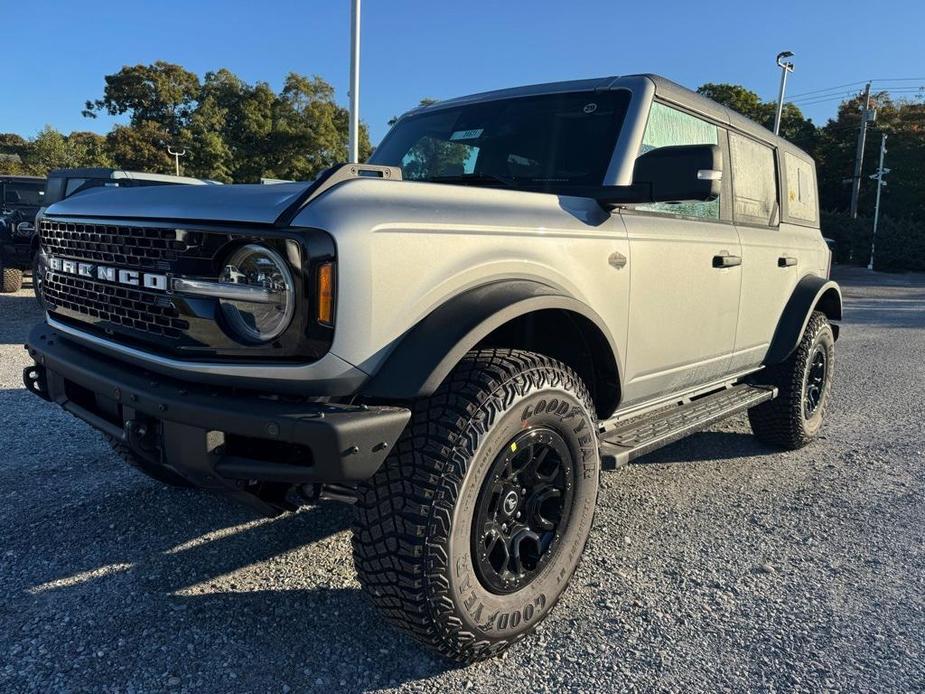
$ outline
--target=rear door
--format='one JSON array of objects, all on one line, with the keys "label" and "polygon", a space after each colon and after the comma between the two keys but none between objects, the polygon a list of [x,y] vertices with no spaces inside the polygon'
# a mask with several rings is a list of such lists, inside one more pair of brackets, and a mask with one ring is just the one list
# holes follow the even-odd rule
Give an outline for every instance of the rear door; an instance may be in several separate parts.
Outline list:
[{"label": "rear door", "polygon": [[[728,208],[730,186],[725,182],[720,199],[708,202],[659,203],[635,206],[623,212],[630,245],[630,305],[623,401],[628,405],[710,382],[727,374],[735,341],[741,277],[739,238]],[[652,107],[639,155],[662,146],[697,144],[718,144],[724,151],[724,162],[728,160],[725,128],[678,109],[656,102]]]},{"label": "rear door", "polygon": [[[811,261],[806,234],[796,225],[781,223],[780,190],[782,183],[777,152],[767,145],[740,133],[729,132],[733,194],[733,214],[742,244],[742,291],[736,341],[731,367],[735,370],[745,370],[759,366],[767,352],[783,309]],[[812,208],[815,214],[815,197]]]}]

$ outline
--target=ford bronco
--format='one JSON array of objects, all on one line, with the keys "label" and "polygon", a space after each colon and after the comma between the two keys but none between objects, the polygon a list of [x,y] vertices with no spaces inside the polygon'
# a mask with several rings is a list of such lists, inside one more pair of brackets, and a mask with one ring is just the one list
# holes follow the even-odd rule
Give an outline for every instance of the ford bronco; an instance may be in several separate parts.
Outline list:
[{"label": "ford bronco", "polygon": [[45,179],[41,177],[27,176],[0,176],[0,293],[10,293],[18,291],[22,287],[23,271],[32,268],[32,255],[30,251],[30,240],[34,231],[33,221],[43,202]]},{"label": "ford bronco", "polygon": [[786,450],[805,446],[819,433],[830,398],[841,293],[829,277],[830,253],[820,233],[815,166],[805,152],[722,106],[658,76],[640,75],[523,87],[450,100],[411,111],[398,120],[367,164],[336,165],[309,183],[95,190],[53,205],[39,218],[47,320],[30,334],[26,387],[102,431],[126,462],[163,483],[213,489],[271,515],[326,496],[354,503],[353,554],[359,581],[387,619],[443,655],[469,662],[499,653],[537,627],[563,592],[583,553],[597,501],[600,473],[741,411],[760,440]]}]

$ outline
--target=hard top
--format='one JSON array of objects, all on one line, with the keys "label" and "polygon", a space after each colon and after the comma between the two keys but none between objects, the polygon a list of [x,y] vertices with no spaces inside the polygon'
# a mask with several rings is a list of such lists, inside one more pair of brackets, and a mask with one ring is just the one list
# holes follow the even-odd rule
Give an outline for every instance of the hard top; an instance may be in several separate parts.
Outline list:
[{"label": "hard top", "polygon": [[15,175],[0,175],[0,183],[42,183],[46,180],[45,177],[39,176]]},{"label": "hard top", "polygon": [[98,167],[88,168],[71,168],[55,169],[49,172],[49,178],[83,178],[94,179],[153,181],[168,184],[180,184],[205,185],[218,184],[215,182],[196,178],[152,173],[128,171],[119,169]]},{"label": "hard top", "polygon": [[619,89],[642,90],[648,85],[654,86],[655,98],[678,105],[712,119],[732,129],[740,131],[779,149],[793,153],[808,161],[812,161],[811,157],[793,144],[743,115],[698,93],[661,76],[653,74],[625,75],[545,83],[488,91],[441,101],[431,105],[418,107],[409,111],[406,116],[479,102],[540,95],[581,91],[598,91]]}]

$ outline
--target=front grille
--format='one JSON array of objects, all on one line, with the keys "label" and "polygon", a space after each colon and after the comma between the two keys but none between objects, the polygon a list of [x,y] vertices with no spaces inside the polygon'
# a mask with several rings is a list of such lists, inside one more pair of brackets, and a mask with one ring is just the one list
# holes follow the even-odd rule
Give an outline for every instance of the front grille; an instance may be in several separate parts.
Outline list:
[{"label": "front grille", "polygon": [[161,294],[125,288],[52,272],[47,272],[43,286],[44,300],[58,311],[63,309],[97,321],[102,321],[139,331],[172,339],[179,339],[189,327],[189,323],[179,317],[179,313],[171,301]]},{"label": "front grille", "polygon": [[[331,236],[319,230],[283,230],[218,223],[206,224],[151,220],[101,220],[52,217],[40,219],[39,230],[42,253],[50,261],[44,271],[42,292],[50,318],[57,323],[99,335],[108,341],[163,354],[199,360],[217,359],[291,359],[318,358],[329,349],[333,328],[308,324],[314,310],[304,286],[314,286],[317,266],[335,259]],[[258,345],[246,343],[225,325],[219,299],[170,291],[171,277],[212,280],[220,278],[225,261],[242,246],[251,243],[262,244],[294,262],[295,293],[304,308],[297,311],[289,329],[276,340]],[[151,275],[158,277],[158,283],[146,285]],[[309,244],[317,249],[314,258],[308,249]]]},{"label": "front grille", "polygon": [[164,269],[182,255],[186,256],[199,245],[200,238],[196,233],[178,229],[84,223],[60,222],[42,219],[40,230],[42,244],[47,254],[138,269]]}]

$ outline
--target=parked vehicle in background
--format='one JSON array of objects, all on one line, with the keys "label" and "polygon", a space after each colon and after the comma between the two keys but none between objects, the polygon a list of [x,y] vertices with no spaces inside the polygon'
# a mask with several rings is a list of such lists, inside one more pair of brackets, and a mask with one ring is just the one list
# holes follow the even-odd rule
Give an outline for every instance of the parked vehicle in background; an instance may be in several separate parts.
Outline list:
[{"label": "parked vehicle in background", "polygon": [[31,242],[34,235],[34,221],[37,213],[43,205],[44,192],[46,179],[42,177],[24,176],[0,176],[0,293],[8,293],[18,291],[22,285],[23,272],[32,268],[32,255]]},{"label": "parked vehicle in background", "polygon": [[831,255],[820,233],[815,165],[807,153],[721,105],[655,75],[637,75],[508,89],[441,102],[403,115],[378,147],[370,163],[335,166],[313,182],[92,192],[53,204],[40,219],[48,321],[31,332],[28,346],[35,363],[24,371],[25,386],[101,430],[128,464],[165,483],[211,489],[272,515],[325,496],[356,504],[353,555],[360,582],[386,618],[438,652],[465,662],[493,656],[530,633],[557,603],[578,564],[591,528],[602,467],[611,468],[743,410],[759,439],[784,449],[800,448],[818,436],[830,397],[841,293],[828,276]]},{"label": "parked vehicle in background", "polygon": [[[49,174],[43,196],[43,205],[47,206],[72,196],[101,188],[126,188],[169,185],[221,185],[218,182],[194,178],[107,168],[68,168],[52,170]],[[28,257],[28,264],[22,266],[33,271],[33,286],[37,299],[42,303],[40,293],[42,273],[37,269],[40,262],[39,241],[35,225],[30,223],[27,230],[20,233],[18,237],[18,249],[19,257],[24,258]],[[33,213],[33,219],[39,217],[44,210],[44,206]]]}]

